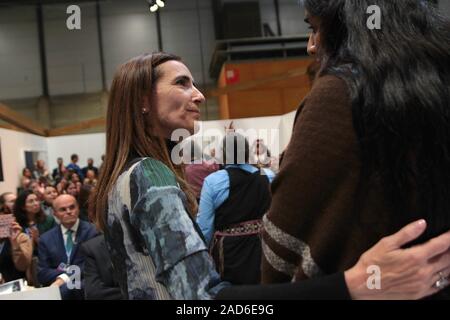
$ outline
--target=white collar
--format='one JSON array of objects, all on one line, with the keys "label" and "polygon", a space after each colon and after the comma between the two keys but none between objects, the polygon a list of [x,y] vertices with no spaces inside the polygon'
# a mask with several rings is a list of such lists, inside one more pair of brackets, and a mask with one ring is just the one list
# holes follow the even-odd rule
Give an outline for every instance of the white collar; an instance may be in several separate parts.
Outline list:
[{"label": "white collar", "polygon": [[[76,222],[71,228],[72,232],[76,234],[79,226],[80,221],[79,217]],[[60,224],[63,235],[65,235],[68,230],[67,228],[62,225],[64,224]]]}]

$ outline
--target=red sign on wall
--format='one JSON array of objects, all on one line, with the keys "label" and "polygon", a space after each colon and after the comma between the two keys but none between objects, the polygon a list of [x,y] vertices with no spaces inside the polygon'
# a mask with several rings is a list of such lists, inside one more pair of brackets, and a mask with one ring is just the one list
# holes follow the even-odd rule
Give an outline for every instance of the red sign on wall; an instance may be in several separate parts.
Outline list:
[{"label": "red sign on wall", "polygon": [[239,70],[237,69],[227,69],[226,71],[225,69],[226,84],[234,84],[239,82],[240,81]]}]

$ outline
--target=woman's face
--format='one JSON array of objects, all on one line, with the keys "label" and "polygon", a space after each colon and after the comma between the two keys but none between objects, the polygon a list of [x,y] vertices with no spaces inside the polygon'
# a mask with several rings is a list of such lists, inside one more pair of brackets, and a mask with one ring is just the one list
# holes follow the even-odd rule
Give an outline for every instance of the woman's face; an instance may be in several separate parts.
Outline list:
[{"label": "woman's face", "polygon": [[320,45],[320,18],[311,15],[308,10],[305,10],[305,22],[310,25],[311,32],[308,43],[307,50],[307,51],[309,55],[314,56],[318,53]]},{"label": "woman's face", "polygon": [[95,172],[92,170],[87,170],[86,177],[87,178],[91,180],[95,179]]},{"label": "woman's face", "polygon": [[158,66],[158,70],[161,74],[155,86],[154,94],[151,99],[151,106],[152,114],[156,119],[156,129],[158,133],[163,135],[164,138],[170,138],[173,131],[180,128],[186,129],[193,135],[195,121],[200,120],[200,114],[199,105],[205,101],[203,94],[195,87],[193,78],[191,73],[185,65],[178,61],[169,61]]},{"label": "woman's face", "polygon": [[54,199],[59,195],[54,187],[47,187],[45,188],[44,197],[44,201],[48,204],[52,204]]},{"label": "woman's face", "polygon": [[25,205],[25,211],[30,214],[36,214],[41,210],[40,206],[40,202],[38,198],[35,194],[31,194],[26,198]]},{"label": "woman's face", "polygon": [[32,174],[31,175],[31,171],[27,168],[26,168],[23,173],[23,176],[30,178]]},{"label": "woman's face", "polygon": [[67,194],[69,194],[75,197],[76,197],[78,192],[77,191],[76,185],[74,183],[70,183],[66,190]]},{"label": "woman's face", "polygon": [[17,198],[15,194],[7,194],[4,199],[5,201],[5,205],[8,210],[9,213],[12,213],[13,211],[14,204],[16,199]]},{"label": "woman's face", "polygon": [[77,174],[73,173],[75,174],[72,174],[71,178],[72,182],[77,183],[75,182],[80,182],[80,180]]},{"label": "woman's face", "polygon": [[42,160],[37,160],[36,167],[39,169],[44,169],[44,161]]}]

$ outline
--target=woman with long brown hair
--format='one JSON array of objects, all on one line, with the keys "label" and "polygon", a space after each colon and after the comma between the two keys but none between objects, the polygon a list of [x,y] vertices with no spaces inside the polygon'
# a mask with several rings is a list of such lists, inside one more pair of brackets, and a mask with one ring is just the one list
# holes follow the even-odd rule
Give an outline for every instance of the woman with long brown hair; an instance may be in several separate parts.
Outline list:
[{"label": "woman with long brown hair", "polygon": [[141,55],[119,66],[112,84],[108,106],[106,137],[106,159],[92,200],[94,218],[99,228],[105,232],[105,237],[124,297],[131,299],[208,299],[222,286],[206,247],[193,219],[197,209],[196,201],[189,190],[181,167],[173,165],[169,155],[173,145],[169,140],[174,129],[183,128],[193,133],[194,123],[200,118],[199,105],[205,99],[195,86],[191,73],[177,56],[163,53]]},{"label": "woman with long brown hair", "polygon": [[[197,209],[197,204],[185,181],[182,168],[173,164],[169,155],[174,145],[169,139],[174,129],[183,128],[193,133],[195,121],[200,119],[198,105],[204,101],[204,97],[196,88],[190,72],[177,56],[164,53],[153,53],[139,56],[121,65],[114,76],[109,97],[106,131],[106,156],[97,186],[91,198],[91,217],[105,234],[105,239],[114,267],[115,275],[125,299],[212,299],[225,285],[221,283],[200,231],[194,220]],[[432,253],[436,255],[448,249],[450,234],[444,235],[427,245],[408,251],[399,249],[405,241],[416,237],[422,232],[426,224],[422,221],[408,226],[395,235],[380,242],[366,253],[346,275],[336,274],[333,278],[315,279],[307,285],[286,284],[274,292],[273,287],[258,287],[252,292],[272,294],[286,292],[293,298],[309,297],[336,298],[408,298],[421,297],[429,293],[420,285],[411,290],[410,285],[420,283],[444,263],[440,260],[430,262],[428,256]],[[384,282],[383,289],[369,292],[365,289],[367,265],[376,264],[392,276]],[[415,276],[401,271],[414,259],[413,268],[423,276]],[[246,289],[238,287],[230,293],[236,298],[241,291],[245,296]],[[390,283],[406,283],[391,291]]]}]

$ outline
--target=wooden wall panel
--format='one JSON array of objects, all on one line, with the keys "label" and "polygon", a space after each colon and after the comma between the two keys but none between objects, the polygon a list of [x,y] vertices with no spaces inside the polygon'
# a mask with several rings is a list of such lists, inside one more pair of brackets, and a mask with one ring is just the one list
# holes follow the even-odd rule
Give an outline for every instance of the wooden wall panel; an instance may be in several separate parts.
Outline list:
[{"label": "wooden wall panel", "polygon": [[[306,69],[313,60],[309,58],[302,59],[266,60],[237,62],[231,63],[225,63],[222,68],[218,82],[218,88],[225,88],[250,83],[264,79],[270,79],[270,81],[263,81],[256,86],[249,88],[240,88],[238,91],[234,90],[219,96],[220,115],[221,119],[253,117],[279,115],[295,110],[299,106],[301,101],[310,90],[309,78],[304,74],[297,73],[293,75],[291,71]],[[238,81],[231,83],[227,83],[226,74],[227,70],[234,70],[238,72]],[[274,77],[274,76],[286,73],[286,78]]]},{"label": "wooden wall panel", "polygon": [[[219,111],[220,119],[228,119],[230,118],[229,111],[228,99],[228,95],[219,95],[218,99],[219,101]],[[218,88],[222,88],[226,87],[226,81],[225,77],[226,77],[224,72],[221,72],[219,77],[218,84]]]},{"label": "wooden wall panel", "polygon": [[283,107],[282,102],[282,96],[278,90],[252,90],[248,91],[236,92],[229,95],[229,105],[231,106],[229,114],[231,119],[240,118],[244,118],[258,116],[262,114],[265,116],[269,116],[282,114]]}]

